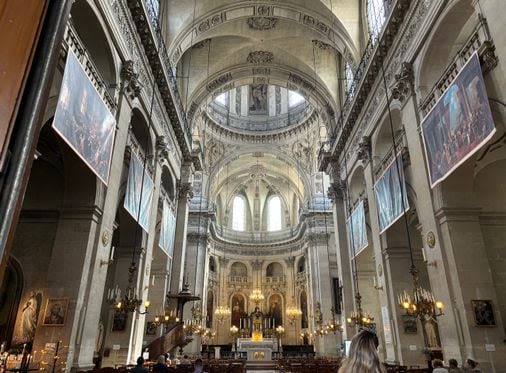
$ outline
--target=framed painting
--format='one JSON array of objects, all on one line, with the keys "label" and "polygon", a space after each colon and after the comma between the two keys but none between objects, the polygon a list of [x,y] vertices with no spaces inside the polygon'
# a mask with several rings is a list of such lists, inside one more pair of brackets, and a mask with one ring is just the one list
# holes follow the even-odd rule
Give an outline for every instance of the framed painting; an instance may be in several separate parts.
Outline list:
[{"label": "framed painting", "polygon": [[490,300],[471,300],[471,303],[475,320],[475,325],[481,327],[491,327],[496,326],[495,316],[494,315],[492,301]]},{"label": "framed painting", "polygon": [[404,333],[407,334],[417,334],[418,330],[417,325],[417,318],[413,316],[407,315],[403,315],[402,317],[403,321]]},{"label": "framed painting", "polygon": [[64,326],[66,318],[68,308],[69,298],[49,298],[46,304],[43,320],[43,326]]}]

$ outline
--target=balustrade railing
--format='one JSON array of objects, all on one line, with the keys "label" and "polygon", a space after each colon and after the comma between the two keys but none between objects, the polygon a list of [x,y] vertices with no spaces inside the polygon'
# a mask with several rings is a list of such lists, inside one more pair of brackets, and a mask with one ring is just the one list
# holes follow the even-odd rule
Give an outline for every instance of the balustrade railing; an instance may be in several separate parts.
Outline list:
[{"label": "balustrade railing", "polygon": [[420,105],[420,109],[424,116],[428,114],[439,98],[450,85],[468,60],[475,51],[481,52],[486,48],[492,46],[492,41],[486,20],[480,16],[479,21],[462,47],[456,54],[443,73],[433,86],[429,92],[422,101]]},{"label": "balustrade railing", "polygon": [[246,231],[237,231],[218,224],[213,222],[211,226],[216,235],[220,238],[227,241],[247,244],[268,243],[273,243],[286,241],[297,237],[305,226],[302,222],[295,226],[286,228],[281,230],[269,232],[265,231],[260,232]]},{"label": "balustrade railing", "polygon": [[272,284],[284,284],[286,281],[286,276],[282,275],[283,276],[268,276],[263,278],[263,283],[267,285]]},{"label": "balustrade railing", "polygon": [[66,50],[72,50],[80,62],[91,81],[106,104],[113,114],[115,113],[117,106],[114,97],[109,91],[112,82],[108,83],[104,80],[94,62],[77,33],[74,26],[70,20],[64,33],[63,46]]},{"label": "balustrade railing", "polygon": [[229,283],[233,283],[238,284],[238,283],[242,284],[246,284],[250,282],[251,282],[249,277],[247,276],[243,276],[230,275],[228,278]]},{"label": "balustrade railing", "polygon": [[220,125],[229,127],[240,130],[259,131],[269,131],[281,129],[295,125],[301,124],[309,118],[313,112],[313,109],[310,105],[302,104],[292,109],[287,113],[278,115],[271,117],[258,119],[254,119],[250,116],[246,117],[242,117],[229,112],[227,108],[213,102],[214,103],[209,104],[207,111],[210,118]]},{"label": "balustrade railing", "polygon": [[161,69],[167,81],[180,122],[188,142],[191,147],[191,128],[187,120],[186,114],[178,87],[176,78],[174,74],[174,70],[168,54],[168,50],[165,44],[159,19],[159,0],[142,0],[142,2],[145,6],[145,10],[150,22],[154,41],[157,47],[157,52],[161,62]]}]

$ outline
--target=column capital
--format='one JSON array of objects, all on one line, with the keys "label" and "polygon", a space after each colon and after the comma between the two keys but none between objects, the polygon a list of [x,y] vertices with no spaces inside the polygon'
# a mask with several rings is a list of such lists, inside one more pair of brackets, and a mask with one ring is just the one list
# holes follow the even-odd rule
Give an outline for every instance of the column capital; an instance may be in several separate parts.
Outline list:
[{"label": "column capital", "polygon": [[134,63],[131,59],[123,62],[120,74],[120,77],[122,81],[122,89],[132,100],[140,95],[141,87],[138,81],[138,73],[135,73],[134,67]]},{"label": "column capital", "polygon": [[371,140],[369,136],[363,136],[360,141],[358,145],[358,150],[357,155],[358,159],[366,163],[370,161],[372,151]]},{"label": "column capital", "polygon": [[193,197],[193,187],[191,183],[189,182],[178,182],[178,190],[179,200],[186,198],[187,201],[190,201]]},{"label": "column capital", "polygon": [[156,155],[157,161],[161,164],[168,161],[169,154],[171,150],[171,148],[168,141],[167,140],[166,136],[160,135],[161,136],[157,136],[155,148],[156,148]]},{"label": "column capital", "polygon": [[327,193],[332,202],[335,203],[339,200],[343,200],[344,196],[344,193],[346,189],[345,182],[344,180],[338,179],[337,181],[331,182],[329,187],[328,188]]},{"label": "column capital", "polygon": [[402,103],[410,96],[413,91],[413,87],[414,77],[413,73],[412,64],[408,62],[403,62],[399,73],[395,75],[395,82],[391,88],[391,92],[392,98],[396,99]]}]

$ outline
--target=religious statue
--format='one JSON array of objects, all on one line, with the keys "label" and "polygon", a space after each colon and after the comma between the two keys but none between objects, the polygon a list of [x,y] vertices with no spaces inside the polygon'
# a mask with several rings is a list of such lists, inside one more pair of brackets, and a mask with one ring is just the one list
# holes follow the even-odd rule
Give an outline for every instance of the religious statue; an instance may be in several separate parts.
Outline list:
[{"label": "religious statue", "polygon": [[252,323],[252,339],[255,340],[262,340],[263,336],[263,330],[262,325],[263,315],[258,306],[256,306],[254,311],[251,315]]},{"label": "religious statue", "polygon": [[31,291],[28,299],[24,305],[22,309],[21,326],[21,335],[24,342],[32,342],[34,338],[37,324],[37,310],[38,302],[36,298],[36,293],[33,291]]},{"label": "religious statue", "polygon": [[429,315],[425,315],[423,324],[426,336],[426,339],[427,347],[432,348],[440,348],[439,344],[438,339],[436,332],[436,321]]}]

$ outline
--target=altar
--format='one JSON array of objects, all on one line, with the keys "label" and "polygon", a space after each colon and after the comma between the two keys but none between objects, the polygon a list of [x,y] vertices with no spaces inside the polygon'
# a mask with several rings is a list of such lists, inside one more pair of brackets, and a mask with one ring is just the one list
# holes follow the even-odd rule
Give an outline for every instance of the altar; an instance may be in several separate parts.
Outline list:
[{"label": "altar", "polygon": [[264,338],[260,340],[255,340],[251,338],[237,338],[237,351],[242,352],[246,352],[248,361],[272,361],[272,352],[277,350],[277,340],[274,338]]}]

